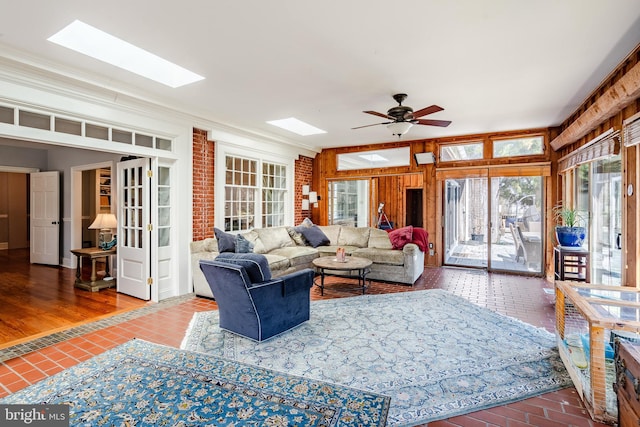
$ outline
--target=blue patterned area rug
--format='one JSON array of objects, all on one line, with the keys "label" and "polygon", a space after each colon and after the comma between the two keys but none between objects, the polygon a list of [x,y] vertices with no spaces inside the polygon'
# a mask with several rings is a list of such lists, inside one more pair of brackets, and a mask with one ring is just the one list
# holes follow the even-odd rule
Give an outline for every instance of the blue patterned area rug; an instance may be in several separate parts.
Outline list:
[{"label": "blue patterned area rug", "polygon": [[383,295],[369,295],[311,302],[311,321],[264,343],[257,343],[219,329],[217,311],[196,313],[182,345],[186,349],[215,355],[274,370],[365,390],[391,397],[388,426],[409,426],[447,418],[523,399],[569,386],[571,381],[559,356],[553,334],[473,304],[444,290],[427,290]]},{"label": "blue patterned area rug", "polygon": [[133,340],[0,400],[1,404],[70,404],[70,425],[79,426],[118,425],[127,426],[285,426],[384,426],[390,398],[302,377],[297,377],[204,354],[185,351],[137,340]]}]

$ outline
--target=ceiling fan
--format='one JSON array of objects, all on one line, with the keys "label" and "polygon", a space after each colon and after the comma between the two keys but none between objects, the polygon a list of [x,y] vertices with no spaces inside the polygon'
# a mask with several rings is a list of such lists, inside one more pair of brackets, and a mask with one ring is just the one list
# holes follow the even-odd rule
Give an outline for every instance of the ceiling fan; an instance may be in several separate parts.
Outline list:
[{"label": "ceiling fan", "polygon": [[444,120],[423,119],[419,118],[434,113],[445,110],[437,105],[426,107],[414,112],[412,108],[401,104],[407,98],[407,94],[396,94],[392,97],[400,105],[390,108],[385,114],[374,111],[363,111],[365,113],[392,120],[391,121],[383,122],[351,128],[356,129],[379,125],[386,125],[393,133],[399,137],[405,133],[415,124],[442,127],[446,127],[452,122]]}]

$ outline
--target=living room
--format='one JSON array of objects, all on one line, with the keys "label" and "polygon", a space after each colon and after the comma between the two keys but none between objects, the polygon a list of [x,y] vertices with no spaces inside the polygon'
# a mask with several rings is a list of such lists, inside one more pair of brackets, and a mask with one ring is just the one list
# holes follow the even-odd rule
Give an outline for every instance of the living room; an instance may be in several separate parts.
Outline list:
[{"label": "living room", "polygon": [[[264,212],[260,209],[245,216],[225,213],[224,157],[247,157],[286,167],[287,201],[282,221],[289,225],[298,225],[308,216],[314,223],[328,225],[344,216],[331,216],[330,203],[341,182],[356,181],[366,183],[367,218],[354,219],[376,227],[381,209],[397,229],[411,224],[427,229],[433,248],[425,252],[426,271],[459,265],[452,256],[462,252],[448,244],[449,216],[447,192],[450,187],[469,185],[470,180],[481,180],[485,205],[480,223],[470,221],[464,228],[466,247],[480,252],[480,258],[462,265],[473,269],[471,273],[515,271],[529,281],[553,278],[553,219],[548,213],[557,203],[583,199],[573,194],[585,164],[616,157],[618,171],[612,171],[609,164],[586,174],[605,170],[617,204],[616,218],[600,228],[608,233],[601,239],[592,238],[594,254],[606,255],[599,265],[594,263],[592,276],[599,281],[633,287],[638,283],[636,220],[639,205],[634,194],[637,186],[637,145],[623,135],[638,118],[638,40],[628,43],[638,21],[632,20],[618,35],[620,45],[626,46],[624,54],[616,49],[617,59],[606,71],[598,68],[614,55],[606,52],[591,69],[596,81],[573,97],[554,121],[515,126],[501,125],[498,130],[467,128],[445,96],[431,88],[431,94],[417,91],[406,73],[399,72],[390,87],[372,89],[375,95],[356,96],[359,107],[344,111],[336,88],[328,92],[338,101],[334,103],[318,98],[317,110],[333,110],[347,117],[349,135],[332,137],[319,145],[280,131],[264,137],[265,128],[250,134],[243,119],[237,119],[237,127],[220,120],[225,115],[219,111],[215,121],[199,111],[190,116],[179,109],[180,102],[170,105],[167,92],[158,104],[134,95],[131,84],[120,92],[108,85],[100,90],[93,86],[83,94],[70,95],[74,90],[83,91],[85,85],[63,78],[55,90],[55,78],[37,87],[39,68],[19,62],[13,54],[4,55],[3,104],[17,117],[23,109],[47,114],[54,121],[62,119],[97,125],[161,138],[172,137],[173,151],[107,139],[96,141],[35,128],[27,129],[0,120],[3,137],[56,146],[73,146],[110,153],[114,156],[136,156],[152,159],[153,168],[174,168],[172,247],[153,247],[149,270],[158,287],[152,287],[150,300],[160,301],[189,294],[192,275],[188,258],[189,243],[213,236],[214,226],[225,228],[227,216],[240,223]],[[405,90],[411,95],[402,103],[419,109],[433,103],[445,107],[445,111],[434,113],[433,119],[451,119],[456,133],[442,133],[447,130],[416,125],[399,139],[383,126],[360,130],[349,129],[378,120],[361,112],[370,109],[383,112],[397,105],[391,96]],[[531,206],[538,208],[540,228],[526,230],[539,236],[538,262],[522,261],[506,221],[526,217],[522,213]],[[338,164],[340,154],[409,148],[404,166],[342,170]],[[542,150],[529,155],[496,158],[494,148],[501,142],[536,138],[543,137]],[[488,202],[506,178],[539,179],[535,191],[518,193],[510,202]],[[445,160],[448,149],[481,142],[481,158]],[[64,235],[60,264],[74,268],[70,236]],[[418,220],[410,215],[409,196],[417,190],[420,195]],[[303,74],[276,70],[264,71],[265,78],[282,71],[292,83],[291,93],[299,90],[293,85]],[[449,86],[452,98],[461,99],[474,89]],[[317,195],[317,201],[304,210],[305,188]],[[434,162],[417,164],[415,154],[433,153]],[[246,95],[241,102],[229,96],[227,101],[246,105],[247,115],[255,108]],[[74,219],[70,204],[64,203],[62,218],[68,224]],[[400,70],[408,53],[404,51],[393,59]],[[247,84],[257,94],[266,91],[265,85]],[[28,85],[20,84],[18,75],[33,77]],[[583,212],[600,212],[589,205],[579,206]],[[367,77],[347,67],[344,72],[357,74],[363,82]],[[510,264],[498,263],[497,256],[508,257]],[[196,89],[187,88],[185,97],[195,96]],[[484,235],[483,242],[471,236],[473,229],[475,235]],[[328,49],[320,42],[318,52]],[[231,225],[227,231],[240,232]],[[483,13],[473,13],[479,20]]]}]

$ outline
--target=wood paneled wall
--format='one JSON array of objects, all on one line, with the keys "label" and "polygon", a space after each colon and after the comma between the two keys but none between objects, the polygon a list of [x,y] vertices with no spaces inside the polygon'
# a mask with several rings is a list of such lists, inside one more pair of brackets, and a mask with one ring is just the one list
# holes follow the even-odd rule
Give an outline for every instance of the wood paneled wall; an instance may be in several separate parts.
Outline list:
[{"label": "wood paneled wall", "polygon": [[[471,168],[513,165],[522,163],[522,159],[505,158],[443,163],[439,161],[439,146],[458,142],[477,141],[484,142],[486,155],[490,157],[492,150],[491,140],[495,139],[533,135],[544,135],[547,145],[549,140],[547,129],[533,129],[531,130],[471,135],[434,139],[393,142],[371,145],[325,149],[314,158],[313,188],[318,188],[318,193],[321,197],[318,208],[313,208],[312,219],[317,224],[327,224],[327,183],[332,180],[341,179],[369,179],[371,183],[371,225],[376,226],[378,217],[377,210],[379,202],[385,202],[384,210],[390,220],[394,222],[396,227],[406,226],[406,189],[423,188],[423,227],[429,234],[429,241],[434,243],[434,255],[425,254],[425,264],[432,266],[442,265],[442,255],[439,250],[442,246],[442,231],[440,218],[442,214],[441,186],[436,175],[436,170],[443,167],[467,171]],[[337,155],[343,153],[367,151],[410,146],[411,157],[410,166],[342,171],[337,171]],[[436,164],[417,165],[413,158],[413,153],[432,152],[436,155]],[[543,155],[529,157],[528,161],[537,163],[549,161],[553,155],[547,146]]]},{"label": "wood paneled wall", "polygon": [[[637,259],[640,254],[640,246],[637,227],[639,215],[640,201],[637,196],[639,180],[638,169],[640,153],[637,146],[627,148],[623,146],[621,150],[623,174],[623,233],[624,237],[623,252],[623,285],[640,287],[640,270]],[[585,112],[593,105],[612,87],[624,76],[628,74],[640,61],[640,46],[638,46],[603,82],[561,126],[551,131],[555,135],[559,135],[576,121],[584,119]],[[581,138],[561,148],[557,154],[559,158],[566,156],[583,146],[610,129],[623,131],[624,121],[640,112],[640,98],[636,98],[635,101],[621,108],[618,113],[599,123],[591,123],[591,131]],[[629,197],[626,191],[628,184],[633,184],[635,193]],[[562,188],[558,185],[557,201],[563,200]]]}]

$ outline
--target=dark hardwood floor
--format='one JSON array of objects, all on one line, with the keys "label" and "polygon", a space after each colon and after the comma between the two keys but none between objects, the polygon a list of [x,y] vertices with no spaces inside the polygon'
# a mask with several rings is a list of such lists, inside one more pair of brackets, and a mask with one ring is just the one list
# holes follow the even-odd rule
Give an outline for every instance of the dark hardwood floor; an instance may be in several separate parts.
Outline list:
[{"label": "dark hardwood floor", "polygon": [[[29,264],[29,249],[0,250],[0,348],[4,348],[42,336],[144,306],[151,303],[119,293],[113,288],[103,289],[98,292],[92,292],[76,288],[74,284],[76,271],[69,268]],[[89,277],[90,266],[87,262],[83,267],[83,277]]]}]

